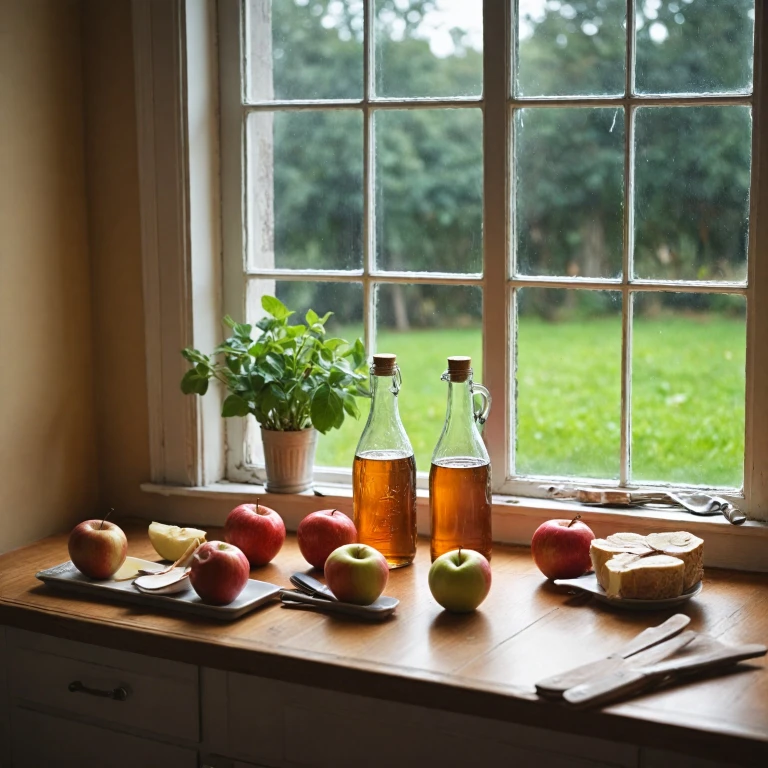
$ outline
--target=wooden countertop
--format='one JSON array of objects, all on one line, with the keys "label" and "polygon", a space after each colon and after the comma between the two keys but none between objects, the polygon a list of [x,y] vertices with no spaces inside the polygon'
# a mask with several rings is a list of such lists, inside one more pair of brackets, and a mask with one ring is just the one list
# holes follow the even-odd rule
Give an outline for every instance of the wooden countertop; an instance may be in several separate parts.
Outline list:
[{"label": "wooden countertop", "polygon": [[[768,763],[768,681],[765,658],[740,665],[751,669],[660,691],[600,710],[575,710],[537,699],[532,687],[537,679],[609,654],[641,629],[661,622],[672,612],[636,613],[616,611],[548,584],[533,565],[528,548],[494,546],[493,588],[477,613],[460,617],[442,612],[428,590],[429,548],[422,540],[414,566],[392,572],[386,593],[402,600],[394,618],[382,624],[370,624],[271,605],[232,623],[219,623],[52,592],[35,579],[36,572],[67,560],[66,536],[58,535],[0,557],[0,623],[33,631],[189,663],[480,716],[754,765]],[[708,569],[703,592],[682,610],[692,618],[690,627],[729,642],[765,642],[768,637],[768,576]],[[252,577],[287,586],[290,573],[307,568],[291,535],[274,563],[252,572]],[[125,526],[131,555],[157,560],[144,530]]]}]

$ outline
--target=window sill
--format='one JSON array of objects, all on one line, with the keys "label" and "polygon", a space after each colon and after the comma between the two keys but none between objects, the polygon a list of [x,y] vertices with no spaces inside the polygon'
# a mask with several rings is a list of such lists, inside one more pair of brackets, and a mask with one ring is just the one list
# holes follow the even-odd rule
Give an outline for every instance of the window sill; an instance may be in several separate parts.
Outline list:
[{"label": "window sill", "polygon": [[[598,508],[560,501],[508,496],[493,496],[493,522],[494,540],[502,543],[529,545],[533,532],[543,522],[554,517],[568,517],[579,513],[599,538],[626,529],[639,532],[686,530],[706,540],[705,561],[708,566],[768,572],[768,523],[749,520],[741,526],[730,525],[723,517],[697,517],[683,511],[646,509]],[[304,516],[317,509],[334,507],[352,516],[352,495],[350,486],[326,484],[301,494],[269,494],[259,485],[220,482],[215,484],[194,487],[145,483],[140,486],[144,492],[169,497],[179,497],[211,502],[210,510],[198,504],[193,515],[177,508],[165,514],[167,522],[201,525],[223,525],[222,508],[232,504],[258,501],[276,509],[284,519],[288,530],[295,530]],[[419,534],[426,535],[429,531],[428,491],[418,490],[417,510]]]}]

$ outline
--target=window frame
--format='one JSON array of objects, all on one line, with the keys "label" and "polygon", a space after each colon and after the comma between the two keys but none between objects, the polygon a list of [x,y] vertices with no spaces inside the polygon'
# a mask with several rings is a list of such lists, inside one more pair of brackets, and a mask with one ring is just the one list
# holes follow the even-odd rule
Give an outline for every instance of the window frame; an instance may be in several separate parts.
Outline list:
[{"label": "window frame", "polygon": [[[635,15],[634,2],[629,1],[626,34],[625,95],[616,97],[575,97],[523,98],[512,95],[513,17],[507,10],[514,4],[485,1],[484,92],[480,98],[423,99],[375,97],[372,92],[373,62],[373,3],[365,1],[364,73],[364,93],[361,101],[337,100],[273,101],[246,103],[240,15],[246,13],[247,0],[222,0],[220,7],[220,32],[222,65],[222,144],[224,163],[223,209],[227,218],[235,207],[240,212],[247,210],[245,127],[248,113],[316,109],[359,109],[364,115],[364,242],[362,270],[249,269],[244,246],[245,220],[224,228],[225,307],[235,316],[245,317],[244,284],[251,280],[327,280],[363,283],[365,342],[371,351],[375,329],[373,285],[391,283],[416,283],[481,286],[483,293],[483,380],[496,396],[485,436],[495,473],[494,492],[544,497],[543,485],[553,482],[568,486],[588,484],[608,488],[702,488],[677,484],[638,484],[629,481],[631,356],[630,293],[645,291],[728,293],[746,295],[748,307],[755,302],[748,297],[753,283],[677,282],[631,278],[634,114],[638,108],[649,106],[753,105],[753,96],[633,96]],[[525,287],[615,290],[622,293],[621,438],[620,478],[617,482],[566,477],[516,475],[511,472],[514,463],[515,379],[513,368],[516,290]],[[509,176],[513,118],[517,109],[576,108],[589,106],[616,107],[625,111],[624,160],[624,238],[621,279],[548,278],[514,275],[514,204]],[[387,272],[375,269],[373,231],[375,190],[371,178],[373,166],[373,114],[385,108],[481,108],[484,118],[484,203],[483,207],[484,273],[478,274]],[[227,478],[239,482],[264,482],[264,469],[246,462],[238,446],[250,438],[241,420],[229,420]],[[350,469],[317,466],[316,479],[320,482],[345,483],[351,479]],[[741,507],[752,495],[749,454],[745,448],[745,484],[743,492],[727,493]],[[750,215],[750,264],[754,260],[755,214]],[[503,317],[505,334],[488,334],[484,330]],[[751,421],[747,419],[745,444],[750,444]],[[236,254],[243,254],[242,272],[233,265],[241,263]],[[752,131],[760,132],[756,113]],[[752,204],[756,194],[753,172]],[[233,159],[238,151],[240,166]]]},{"label": "window frame", "polygon": [[[208,348],[221,336],[220,319],[225,307],[234,314],[232,275],[222,269],[221,252],[243,251],[239,206],[233,206],[232,178],[240,173],[242,155],[225,151],[239,131],[228,117],[228,98],[241,81],[238,61],[236,87],[223,41],[239,0],[174,0],[160,5],[149,0],[133,0],[143,259],[150,424],[151,479],[147,491],[176,486],[218,494],[216,482],[238,482],[238,466],[225,467],[223,452],[239,438],[237,420],[231,420],[229,435],[223,434],[217,393],[195,399],[182,396],[177,387],[185,366],[177,350],[190,344]],[[747,298],[747,364],[745,478],[744,494],[733,499],[755,520],[768,519],[768,431],[758,428],[768,422],[768,345],[758,343],[768,336],[768,301],[760,302],[755,296],[768,296],[768,263],[758,258],[768,242],[768,216],[757,215],[768,199],[768,163],[758,141],[768,125],[762,4],[756,3],[753,122],[753,162]],[[485,258],[484,324],[500,315],[509,323],[511,306],[507,291],[511,217],[507,216],[506,171],[510,148],[508,109],[510,72],[492,53],[508,50],[509,4],[483,0],[486,21],[485,68],[485,148],[503,146],[505,163],[486,164],[484,178],[484,248],[503,257]],[[512,381],[510,348],[498,334],[484,334],[484,359],[499,362],[485,369],[484,381],[494,392],[505,391],[504,380]],[[511,432],[505,429],[514,395],[510,388],[507,397],[496,397],[493,410],[502,417],[488,424],[486,436],[494,467],[505,466]],[[537,488],[507,480],[496,489],[506,494],[524,494],[532,500],[525,505],[538,509]],[[322,482],[343,482],[344,470],[332,471],[317,478]],[[491,194],[503,186],[506,192],[501,200]],[[219,162],[221,174],[221,198],[216,182]],[[205,123],[205,131],[189,129]],[[549,286],[557,281],[536,280]],[[260,480],[249,471],[248,480]]]}]

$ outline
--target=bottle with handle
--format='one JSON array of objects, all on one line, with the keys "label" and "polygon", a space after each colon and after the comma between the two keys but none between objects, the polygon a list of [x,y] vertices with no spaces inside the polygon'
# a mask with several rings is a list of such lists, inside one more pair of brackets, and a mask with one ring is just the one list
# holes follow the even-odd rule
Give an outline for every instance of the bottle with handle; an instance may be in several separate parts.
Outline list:
[{"label": "bottle with handle", "polygon": [[382,553],[391,569],[409,565],[415,557],[417,537],[416,520],[416,469],[413,449],[400,419],[397,400],[402,381],[395,354],[381,354],[373,355],[373,364],[370,371],[372,399],[370,413],[356,450],[353,467],[353,513],[359,542],[372,546]]},{"label": "bottle with handle", "polygon": [[[491,512],[492,514],[490,460],[478,428],[486,422],[491,404],[491,396],[487,389],[473,382],[472,375],[471,358],[462,356],[448,357],[448,370],[440,377],[448,383],[448,400],[445,424],[433,454],[430,472],[431,556],[433,561],[442,554],[460,548],[476,550],[490,560],[492,545]],[[483,400],[478,410],[475,399],[478,395]]]}]

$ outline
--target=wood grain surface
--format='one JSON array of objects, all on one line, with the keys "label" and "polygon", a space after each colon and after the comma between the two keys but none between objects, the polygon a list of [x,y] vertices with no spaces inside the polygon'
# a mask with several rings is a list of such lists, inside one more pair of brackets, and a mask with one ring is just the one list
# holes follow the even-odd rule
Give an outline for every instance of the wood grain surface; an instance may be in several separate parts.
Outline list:
[{"label": "wood grain surface", "polygon": [[[738,762],[747,765],[768,764],[768,677],[765,660],[743,663],[738,671],[705,680],[694,680],[600,710],[575,711],[537,698],[533,686],[536,680],[611,654],[645,627],[663,622],[672,612],[624,613],[548,583],[532,563],[528,548],[494,545],[493,587],[481,610],[469,615],[445,614],[429,593],[427,576],[430,564],[428,543],[421,539],[415,565],[392,572],[386,592],[402,601],[393,619],[377,625],[307,611],[283,609],[278,602],[230,624],[198,619],[56,593],[35,579],[36,572],[67,560],[66,536],[56,536],[0,557],[0,623],[89,643],[205,666],[452,711]],[[768,575],[708,569],[702,594],[679,610],[691,616],[690,628],[732,643],[765,642],[768,637]],[[273,564],[252,571],[252,577],[288,587],[290,573],[309,570],[291,535]],[[157,560],[143,528],[125,525],[131,556]],[[212,530],[208,539],[220,538],[220,531]]]}]

